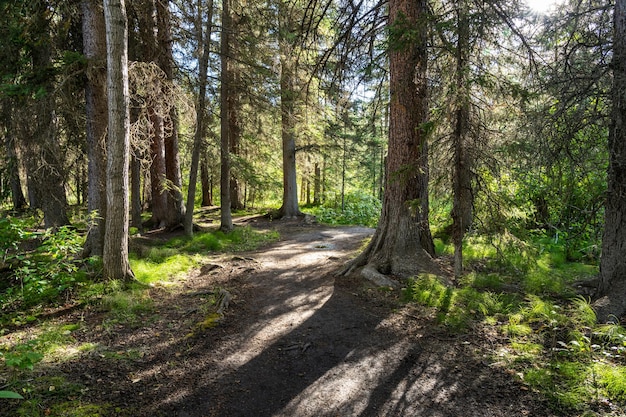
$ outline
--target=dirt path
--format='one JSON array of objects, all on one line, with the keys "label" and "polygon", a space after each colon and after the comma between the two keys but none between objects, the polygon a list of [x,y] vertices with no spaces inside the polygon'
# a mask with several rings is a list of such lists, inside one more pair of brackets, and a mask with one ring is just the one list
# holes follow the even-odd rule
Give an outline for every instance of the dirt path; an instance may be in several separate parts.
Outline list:
[{"label": "dirt path", "polygon": [[[101,332],[98,343],[113,351],[140,351],[133,360],[115,362],[114,367],[99,355],[93,355],[77,364],[67,365],[64,371],[88,386],[92,395],[121,409],[130,409],[133,416],[174,416],[183,417],[230,416],[547,416],[552,414],[530,393],[522,389],[511,377],[482,362],[475,342],[468,336],[449,340],[433,331],[432,323],[401,310],[393,312],[383,293],[369,289],[358,279],[334,278],[332,273],[350,257],[373,230],[362,228],[336,228],[311,226],[284,229],[282,240],[268,248],[220,263],[220,267],[207,267],[187,282],[186,292],[176,297],[162,300],[159,321],[130,331]],[[202,319],[201,303],[206,290],[217,285],[227,288],[235,294],[222,324],[213,328],[199,329],[192,324]]]}]

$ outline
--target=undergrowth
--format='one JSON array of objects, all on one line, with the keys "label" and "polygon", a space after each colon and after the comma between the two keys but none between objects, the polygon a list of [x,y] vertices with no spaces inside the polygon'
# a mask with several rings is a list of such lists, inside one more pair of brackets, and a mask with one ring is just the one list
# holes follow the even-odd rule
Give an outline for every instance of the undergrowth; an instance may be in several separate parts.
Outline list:
[{"label": "undergrowth", "polygon": [[[470,236],[464,247],[465,261],[469,271],[455,287],[444,286],[435,275],[422,274],[409,281],[404,293],[406,300],[418,303],[432,309],[438,323],[453,333],[479,329],[483,326],[496,330],[502,337],[501,347],[492,353],[494,364],[507,368],[527,386],[543,395],[558,412],[592,415],[624,415],[626,411],[626,330],[617,324],[599,325],[589,299],[576,294],[571,286],[573,282],[590,278],[597,274],[597,265],[568,262],[564,248],[545,238],[528,242],[518,240],[512,236],[500,236],[494,239]],[[437,249],[440,254],[452,254],[452,249],[442,240],[437,240]]]},{"label": "undergrowth", "polygon": [[135,350],[109,352],[92,343],[79,343],[74,335],[81,331],[82,323],[59,324],[46,319],[44,314],[52,309],[90,304],[103,313],[101,332],[114,332],[121,326],[141,326],[149,324],[157,315],[148,285],[176,285],[189,270],[206,262],[206,257],[224,252],[237,252],[255,249],[261,244],[278,239],[278,233],[273,231],[256,231],[249,227],[236,228],[232,233],[212,232],[198,233],[192,238],[177,237],[164,242],[155,240],[132,246],[131,265],[136,277],[135,284],[101,280],[102,260],[98,258],[81,259],[80,254],[84,241],[84,233],[74,227],[62,227],[57,230],[38,231],[34,223],[27,220],[7,217],[0,219],[0,303],[3,313],[0,319],[0,411],[8,403],[18,406],[10,408],[15,416],[65,415],[69,416],[134,415],[126,410],[114,409],[107,404],[84,404],[79,400],[86,388],[57,376],[49,377],[37,369],[48,363],[57,363],[70,360],[85,353],[95,351],[106,360],[134,360],[143,353]]},{"label": "undergrowth", "polygon": [[345,194],[343,210],[340,201],[335,201],[329,202],[321,206],[317,206],[306,208],[306,211],[316,216],[317,221],[324,224],[337,225],[358,225],[370,227],[377,227],[382,205],[380,200],[368,194],[361,192],[354,192]]}]

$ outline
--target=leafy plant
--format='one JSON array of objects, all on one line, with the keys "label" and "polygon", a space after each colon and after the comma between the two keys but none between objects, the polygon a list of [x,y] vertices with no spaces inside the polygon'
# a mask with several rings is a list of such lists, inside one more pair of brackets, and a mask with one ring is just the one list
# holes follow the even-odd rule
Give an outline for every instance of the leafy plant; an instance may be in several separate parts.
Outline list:
[{"label": "leafy plant", "polygon": [[[50,230],[40,233],[27,232],[23,227],[23,222],[3,219],[0,225],[9,234],[9,238],[3,236],[1,244],[5,246],[5,261],[10,264],[15,284],[7,289],[4,293],[0,293],[0,302],[5,304],[18,303],[25,307],[29,307],[44,302],[53,301],[63,292],[73,289],[86,280],[86,274],[81,270],[82,262],[78,256],[82,249],[83,237],[75,230],[70,227],[62,227],[55,231]],[[35,249],[29,252],[18,252],[16,248],[26,243],[30,246],[34,245]]]},{"label": "leafy plant", "polygon": [[43,355],[36,350],[36,341],[32,341],[18,345],[9,351],[0,354],[4,359],[5,365],[16,370],[32,370],[35,364],[39,362],[43,359]]},{"label": "leafy plant", "polygon": [[24,397],[17,393],[12,391],[0,391],[0,399],[23,399]]},{"label": "leafy plant", "polygon": [[340,206],[341,205],[328,203],[321,207],[314,207],[307,210],[316,216],[318,221],[321,223],[337,225],[359,225],[371,227],[376,227],[380,216],[382,206],[381,201],[367,193],[360,192],[353,192],[345,195],[343,211]]}]

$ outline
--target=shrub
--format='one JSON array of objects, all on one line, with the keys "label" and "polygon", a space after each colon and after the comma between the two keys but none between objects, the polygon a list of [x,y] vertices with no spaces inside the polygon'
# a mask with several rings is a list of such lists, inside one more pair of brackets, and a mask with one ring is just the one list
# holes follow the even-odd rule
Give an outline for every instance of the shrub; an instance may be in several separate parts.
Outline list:
[{"label": "shrub", "polygon": [[382,207],[380,200],[368,194],[361,192],[353,192],[345,195],[344,200],[344,209],[342,210],[340,206],[328,204],[320,207],[310,209],[309,211],[316,216],[318,221],[322,223],[336,225],[359,225],[371,227],[376,227],[379,219]]}]

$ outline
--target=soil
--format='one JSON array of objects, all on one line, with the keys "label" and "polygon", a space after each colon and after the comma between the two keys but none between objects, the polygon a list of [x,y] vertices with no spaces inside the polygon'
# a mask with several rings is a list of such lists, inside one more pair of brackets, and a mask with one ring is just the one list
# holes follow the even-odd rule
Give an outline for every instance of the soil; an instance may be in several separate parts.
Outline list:
[{"label": "soil", "polygon": [[[553,416],[546,404],[509,374],[490,363],[487,356],[498,339],[483,332],[470,332],[455,337],[442,332],[429,312],[400,302],[398,292],[375,289],[357,276],[337,277],[335,273],[356,255],[373,230],[360,227],[331,227],[304,224],[297,220],[273,222],[255,218],[248,223],[259,228],[279,228],[281,240],[257,251],[217,258],[188,276],[178,288],[151,288],[154,306],[139,322],[111,324],[97,306],[71,311],[58,319],[70,322],[83,321],[81,329],[73,333],[78,343],[93,343],[97,348],[71,360],[52,365],[45,371],[86,387],[80,397],[82,403],[109,404],[107,415],[184,417],[237,416]],[[221,288],[233,298],[225,305],[223,317],[217,316],[211,301]]]}]

